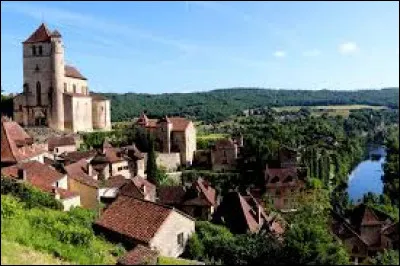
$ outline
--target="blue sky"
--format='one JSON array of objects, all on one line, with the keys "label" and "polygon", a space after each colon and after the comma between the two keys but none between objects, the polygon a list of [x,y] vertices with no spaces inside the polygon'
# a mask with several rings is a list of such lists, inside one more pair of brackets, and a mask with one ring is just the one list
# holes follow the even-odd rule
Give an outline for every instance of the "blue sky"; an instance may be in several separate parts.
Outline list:
[{"label": "blue sky", "polygon": [[22,87],[22,43],[43,21],[52,29],[58,29],[63,36],[67,63],[74,65],[89,79],[89,89],[101,92],[139,92],[154,93],[203,91],[212,89],[243,86],[288,89],[354,89],[399,86],[399,2],[201,2],[14,2],[1,1],[1,86],[7,92],[20,92]]}]

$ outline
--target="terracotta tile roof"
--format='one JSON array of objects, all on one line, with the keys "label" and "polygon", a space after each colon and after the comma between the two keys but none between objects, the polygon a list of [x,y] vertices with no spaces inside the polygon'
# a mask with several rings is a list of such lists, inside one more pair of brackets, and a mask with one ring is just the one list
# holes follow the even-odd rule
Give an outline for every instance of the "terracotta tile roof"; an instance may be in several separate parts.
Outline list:
[{"label": "terracotta tile roof", "polygon": [[171,205],[182,204],[184,200],[186,193],[186,191],[183,186],[162,186],[157,189],[157,192],[159,200],[162,204]]},{"label": "terracotta tile roof", "polygon": [[1,162],[14,163],[37,156],[46,152],[45,146],[41,145],[33,144],[33,140],[23,129],[19,124],[13,121],[6,121],[2,119],[1,124]]},{"label": "terracotta tile roof", "polygon": [[210,184],[206,181],[201,178],[198,178],[195,182],[195,186],[198,187],[204,196],[211,205],[214,206],[216,205],[216,190],[210,186]]},{"label": "terracotta tile roof", "polygon": [[119,190],[118,195],[132,197],[140,199],[144,199],[144,195],[142,190],[136,186],[132,180],[128,180]]},{"label": "terracotta tile roof", "polygon": [[135,144],[131,144],[133,145],[126,146],[122,148],[122,151],[129,157],[133,159],[142,159],[144,158],[144,154],[137,148]]},{"label": "terracotta tile roof", "polygon": [[44,157],[44,163],[47,165],[52,166],[56,163],[55,162],[54,160],[47,157]]},{"label": "terracotta tile roof", "polygon": [[120,149],[116,148],[107,148],[105,151],[105,155],[108,162],[110,163],[114,163],[121,162],[125,160],[121,153]]},{"label": "terracotta tile roof", "polygon": [[98,188],[99,186],[99,181],[88,175],[86,170],[87,168],[87,162],[85,159],[81,159],[80,161],[70,164],[64,167],[64,169],[67,173],[69,178],[71,178],[82,183],[92,187]]},{"label": "terracotta tile roof", "polygon": [[136,187],[140,189],[140,191],[145,191],[145,196],[147,196],[147,194],[155,194],[156,192],[156,186],[150,182],[146,179],[140,176],[134,176],[136,177],[132,178],[132,181]]},{"label": "terracotta tile roof", "polygon": [[163,117],[157,121],[157,124],[160,123],[164,122],[169,123],[171,123],[170,119],[166,116]]},{"label": "terracotta tile roof", "polygon": [[215,189],[210,186],[205,180],[200,178],[193,182],[191,188],[186,189],[182,186],[164,186],[158,188],[158,195],[159,199],[162,204],[179,206],[178,205],[185,206],[183,205],[212,206],[216,206],[216,194]]},{"label": "terracotta tile roof", "polygon": [[49,42],[51,39],[51,33],[50,31],[44,23],[42,23],[28,39],[27,39],[22,43],[28,43],[45,42]]},{"label": "terracotta tile roof", "polygon": [[239,198],[240,206],[240,214],[243,215],[247,225],[250,232],[257,232],[259,229],[259,225],[258,223],[251,214],[252,209],[248,203],[245,198],[243,198],[238,192],[237,194]]},{"label": "terracotta tile roof", "polygon": [[74,137],[70,136],[65,136],[61,137],[52,137],[47,140],[48,144],[48,147],[49,151],[52,151],[57,147],[67,146],[76,145]]},{"label": "terracotta tile roof", "polygon": [[118,264],[121,265],[149,265],[156,264],[158,255],[158,251],[154,250],[152,250],[149,248],[139,244],[132,250],[128,252],[122,257],[118,260]]},{"label": "terracotta tile roof", "polygon": [[136,124],[143,126],[147,126],[149,121],[148,117],[145,115],[146,114],[142,112],[139,118],[136,122]]},{"label": "terracotta tile roof", "polygon": [[83,159],[89,160],[90,159],[94,157],[97,153],[98,152],[94,150],[91,150],[87,151],[78,151],[66,153],[61,154],[60,157],[64,160],[65,160],[66,165],[77,162]]},{"label": "terracotta tile roof", "polygon": [[47,187],[51,187],[54,183],[58,181],[64,177],[64,175],[60,173],[53,168],[45,164],[35,161],[27,161],[29,162],[19,163],[13,166],[2,168],[1,171],[2,175],[4,175],[14,179],[19,179],[18,174],[18,170],[22,169],[26,171],[27,182],[39,188],[44,189]]},{"label": "terracotta tile roof", "polygon": [[187,127],[188,127],[191,122],[192,121],[185,119],[187,118],[177,117],[172,117],[168,119],[171,121],[171,122],[173,126],[172,131],[185,131]]},{"label": "terracotta tile roof", "polygon": [[68,77],[79,79],[86,80],[88,79],[82,75],[74,66],[69,65],[65,65],[65,76]]},{"label": "terracotta tile roof", "polygon": [[68,190],[60,188],[57,188],[57,192],[60,194],[60,198],[63,199],[73,198],[79,196],[79,194],[75,192]]},{"label": "terracotta tile roof", "polygon": [[116,200],[107,208],[96,222],[96,224],[104,228],[144,243],[149,243],[164,222],[173,210],[174,209],[151,202],[125,196],[118,196]]},{"label": "terracotta tile roof", "polygon": [[118,175],[116,176],[112,176],[108,178],[103,186],[103,187],[114,188],[119,188],[126,184],[128,181],[129,183],[129,179],[127,179],[123,176],[122,175]]}]

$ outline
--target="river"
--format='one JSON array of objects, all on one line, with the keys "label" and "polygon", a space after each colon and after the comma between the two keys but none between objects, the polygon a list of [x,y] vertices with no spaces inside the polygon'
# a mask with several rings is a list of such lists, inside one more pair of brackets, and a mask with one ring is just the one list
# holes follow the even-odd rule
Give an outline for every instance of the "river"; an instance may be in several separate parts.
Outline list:
[{"label": "river", "polygon": [[348,184],[348,191],[350,199],[356,202],[361,199],[365,193],[372,192],[380,195],[383,191],[383,184],[382,180],[383,170],[383,165],[385,161],[386,157],[386,151],[384,146],[371,146],[369,149],[369,155],[367,159],[359,163],[349,175]]}]

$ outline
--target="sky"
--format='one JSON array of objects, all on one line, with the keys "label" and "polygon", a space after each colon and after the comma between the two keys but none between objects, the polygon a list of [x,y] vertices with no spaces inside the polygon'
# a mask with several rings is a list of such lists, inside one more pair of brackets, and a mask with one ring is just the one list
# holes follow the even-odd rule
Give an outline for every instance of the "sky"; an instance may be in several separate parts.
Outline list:
[{"label": "sky", "polygon": [[343,1],[333,2],[217,2],[195,1],[152,2],[14,2],[1,1],[1,88],[9,93],[21,92],[23,83],[22,62],[22,43],[43,21],[52,30],[56,29],[62,34],[65,47],[65,62],[77,67],[89,80],[89,89],[96,92],[183,93],[233,87],[256,87],[286,89],[331,89],[340,90],[367,89],[399,86],[399,2],[351,2]]}]

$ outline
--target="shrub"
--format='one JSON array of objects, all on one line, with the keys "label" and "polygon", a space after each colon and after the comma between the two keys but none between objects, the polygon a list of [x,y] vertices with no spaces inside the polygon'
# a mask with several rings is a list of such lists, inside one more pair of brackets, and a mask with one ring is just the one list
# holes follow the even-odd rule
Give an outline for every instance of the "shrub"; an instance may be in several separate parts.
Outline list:
[{"label": "shrub", "polygon": [[63,210],[63,206],[61,202],[57,200],[51,195],[47,193],[43,192],[36,188],[35,188],[29,184],[16,181],[16,180],[1,176],[1,195],[11,195],[17,198],[21,201],[25,203],[24,207],[28,208],[43,207],[59,210]]},{"label": "shrub", "polygon": [[4,218],[9,218],[13,217],[17,215],[21,212],[23,208],[23,204],[16,199],[12,197],[8,196],[2,196],[1,199],[1,217]]},{"label": "shrub", "polygon": [[204,257],[204,246],[202,242],[199,239],[198,235],[195,233],[189,238],[184,255],[185,257],[193,259],[198,260]]}]

